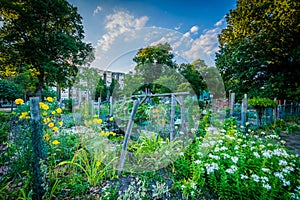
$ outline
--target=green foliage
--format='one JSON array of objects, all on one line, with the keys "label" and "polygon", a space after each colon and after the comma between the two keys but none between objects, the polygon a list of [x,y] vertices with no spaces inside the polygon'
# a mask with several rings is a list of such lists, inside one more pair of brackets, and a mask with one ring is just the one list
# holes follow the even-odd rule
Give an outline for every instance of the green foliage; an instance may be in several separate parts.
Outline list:
[{"label": "green foliage", "polygon": [[11,102],[18,98],[22,97],[22,92],[18,85],[14,83],[7,80],[4,80],[0,79],[0,99],[6,99]]},{"label": "green foliage", "polygon": [[41,0],[29,1],[23,1],[11,0],[13,1],[0,0],[1,6],[0,11],[2,15],[1,20],[3,23],[0,30],[1,39],[0,64],[2,68],[6,68],[17,73],[21,73],[31,69],[35,71],[36,77],[39,80],[35,86],[37,96],[41,97],[42,88],[45,83],[49,85],[57,85],[63,88],[71,86],[74,82],[78,69],[77,67],[87,62],[92,61],[93,57],[91,44],[87,44],[83,42],[84,34],[81,17],[77,12],[77,8],[64,0],[45,1]]},{"label": "green foliage", "polygon": [[101,102],[102,101],[107,99],[108,88],[105,81],[100,77],[97,84],[95,94],[95,99],[97,102],[99,97],[101,98]]},{"label": "green foliage", "polygon": [[71,98],[67,99],[65,99],[62,101],[64,104],[64,113],[71,113],[73,108],[73,99]]},{"label": "green foliage", "polygon": [[277,103],[274,101],[268,98],[261,98],[255,97],[257,98],[253,98],[248,100],[248,104],[251,105],[256,108],[260,108],[261,107],[266,108],[270,107],[273,108],[277,106]]},{"label": "green foliage", "polygon": [[10,114],[0,111],[0,144],[2,144],[6,142],[7,142],[9,130],[11,129],[11,124],[12,116]]},{"label": "green foliage", "polygon": [[220,49],[216,56],[216,66],[220,71],[227,90],[231,90],[236,93],[237,99],[241,99],[246,92],[250,98],[257,96],[267,96],[271,98],[286,99],[293,101],[298,101],[300,97],[299,94],[299,82],[300,78],[299,67],[299,48],[300,44],[299,35],[299,29],[295,29],[299,24],[299,11],[300,5],[299,1],[281,0],[269,1],[265,0],[261,1],[256,1],[238,0],[236,7],[226,16],[227,26],[219,36]]}]

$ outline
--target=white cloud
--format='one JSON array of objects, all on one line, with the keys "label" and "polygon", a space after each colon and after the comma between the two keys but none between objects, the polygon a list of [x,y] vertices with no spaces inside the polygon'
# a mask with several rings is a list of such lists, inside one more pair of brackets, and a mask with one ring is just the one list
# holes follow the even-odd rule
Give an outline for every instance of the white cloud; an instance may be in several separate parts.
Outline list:
[{"label": "white cloud", "polygon": [[174,31],[175,29],[177,31],[181,29],[182,24],[181,22],[178,26],[174,27]]},{"label": "white cloud", "polygon": [[190,32],[185,32],[187,33],[183,34],[183,37],[190,37]]},{"label": "white cloud", "polygon": [[224,21],[225,23],[225,17],[223,17],[223,18],[219,20],[219,21],[214,24],[217,28],[218,27],[222,25],[223,23]]},{"label": "white cloud", "polygon": [[218,50],[218,34],[220,33],[221,29],[218,27],[215,28],[207,30],[196,39],[193,42],[190,49],[185,53],[185,56],[193,60],[203,57],[204,55],[206,56],[213,57],[214,55]]},{"label": "white cloud", "polygon": [[192,33],[197,34],[199,29],[199,26],[196,25],[192,27],[191,26],[190,31]]},{"label": "white cloud", "polygon": [[94,16],[99,13],[99,12],[103,10],[101,6],[97,6],[95,10],[93,12],[93,16]]},{"label": "white cloud", "polygon": [[136,18],[132,15],[127,12],[123,11],[118,11],[113,14],[106,16],[106,24],[105,28],[107,29],[107,33],[103,35],[101,39],[98,42],[98,46],[100,46],[104,52],[109,50],[111,45],[115,40],[118,36],[128,31],[135,30],[143,28],[149,19],[147,16],[143,16],[139,18]]}]

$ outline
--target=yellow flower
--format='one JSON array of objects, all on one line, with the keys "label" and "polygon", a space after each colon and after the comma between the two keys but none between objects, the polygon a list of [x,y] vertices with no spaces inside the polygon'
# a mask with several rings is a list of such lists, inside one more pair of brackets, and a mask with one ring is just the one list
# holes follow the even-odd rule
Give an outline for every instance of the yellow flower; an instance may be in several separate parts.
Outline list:
[{"label": "yellow flower", "polygon": [[97,118],[99,116],[96,114],[92,117]]},{"label": "yellow flower", "polygon": [[52,111],[51,114],[54,115],[57,113],[54,111]]},{"label": "yellow flower", "polygon": [[44,104],[43,102],[39,102],[40,109],[41,108],[45,105]]},{"label": "yellow flower", "polygon": [[52,122],[48,124],[48,127],[52,128],[53,126],[54,128],[54,123]]},{"label": "yellow flower", "polygon": [[47,97],[46,100],[51,103],[52,101],[53,103],[53,98],[51,97]]},{"label": "yellow flower", "polygon": [[105,134],[104,130],[103,132],[102,130],[99,135],[100,136],[104,136]]},{"label": "yellow flower", "polygon": [[116,133],[115,132],[111,132],[113,136],[116,136]]},{"label": "yellow flower", "polygon": [[110,117],[109,120],[112,121],[115,119],[112,117]]},{"label": "yellow flower", "polygon": [[59,130],[58,127],[56,127],[56,126],[51,129],[56,132]]},{"label": "yellow flower", "polygon": [[42,115],[43,116],[47,116],[47,112],[43,112]]},{"label": "yellow flower", "polygon": [[43,138],[45,139],[43,140],[49,141],[50,137],[51,136],[47,133],[48,134],[45,134]]},{"label": "yellow flower", "polygon": [[26,112],[22,112],[20,116],[19,115],[19,119],[24,119],[24,118],[28,117],[28,113]]},{"label": "yellow flower", "polygon": [[22,99],[16,99],[15,102],[17,105],[21,105],[25,103],[24,102]]},{"label": "yellow flower", "polygon": [[55,140],[51,143],[54,145],[59,145],[61,143],[57,140]]},{"label": "yellow flower", "polygon": [[87,123],[88,125],[92,125],[92,121],[90,119]]},{"label": "yellow flower", "polygon": [[101,162],[99,161],[97,161],[96,165],[98,168],[101,164]]},{"label": "yellow flower", "polygon": [[49,106],[47,104],[43,104],[42,107],[42,109],[47,110],[49,109]]},{"label": "yellow flower", "polygon": [[106,136],[108,137],[110,134],[110,132],[106,132],[105,135]]},{"label": "yellow flower", "polygon": [[99,124],[103,123],[102,122],[102,119],[97,119],[96,123],[97,122]]},{"label": "yellow flower", "polygon": [[59,115],[60,114],[62,113],[62,109],[61,108],[57,108],[56,111]]},{"label": "yellow flower", "polygon": [[63,122],[61,121],[57,123],[61,126],[63,125]]},{"label": "yellow flower", "polygon": [[97,119],[93,119],[93,123],[97,124],[95,123],[97,123]]}]

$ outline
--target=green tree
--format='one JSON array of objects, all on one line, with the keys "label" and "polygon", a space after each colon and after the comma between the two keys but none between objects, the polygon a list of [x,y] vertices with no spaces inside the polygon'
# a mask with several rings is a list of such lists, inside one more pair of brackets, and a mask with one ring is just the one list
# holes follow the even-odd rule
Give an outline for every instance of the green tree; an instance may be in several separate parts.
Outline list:
[{"label": "green tree", "polygon": [[17,84],[14,83],[7,80],[1,80],[0,78],[0,99],[4,99],[8,100],[11,104],[11,112],[13,109],[13,101],[18,98],[21,98],[22,96],[22,91]]},{"label": "green tree", "polygon": [[248,93],[248,97],[262,96],[268,96],[270,99],[276,97],[280,99],[300,100],[299,94],[295,92],[299,90],[300,78],[299,64],[300,62],[300,40],[299,36],[300,18],[300,2],[288,0],[276,0],[272,1],[266,0],[255,0],[251,1],[245,0],[238,0],[236,9],[230,11],[230,13],[226,16],[227,26],[219,36],[220,49],[216,56],[216,67],[220,70],[227,90],[231,90],[236,93],[238,98],[242,98],[243,93]]},{"label": "green tree", "polygon": [[45,84],[50,85],[56,85],[62,88],[68,88],[73,84],[79,66],[93,59],[92,49],[91,45],[83,42],[84,34],[81,17],[77,12],[77,8],[73,6],[65,0],[33,0],[29,1],[23,0],[0,0],[1,7],[0,8],[1,21],[3,24],[0,29],[0,39],[1,43],[0,50],[0,60],[1,72],[14,70],[18,72],[22,72],[31,69],[36,70],[38,81],[36,85],[35,92],[36,96],[41,97],[42,88]]},{"label": "green tree", "polygon": [[98,81],[98,83],[96,87],[95,96],[95,101],[96,99],[97,101],[100,96],[101,101],[106,100],[107,96],[108,88],[105,81],[104,81],[101,76]]},{"label": "green tree", "polygon": [[175,68],[176,66],[175,62],[173,60],[174,56],[171,51],[173,51],[172,50],[171,46],[167,43],[163,44],[158,44],[154,46],[149,46],[145,48],[139,49],[139,50],[136,55],[133,59],[136,63],[136,65],[135,70],[137,75],[141,75],[147,83],[152,83],[157,79],[161,76],[160,75],[170,68]]}]

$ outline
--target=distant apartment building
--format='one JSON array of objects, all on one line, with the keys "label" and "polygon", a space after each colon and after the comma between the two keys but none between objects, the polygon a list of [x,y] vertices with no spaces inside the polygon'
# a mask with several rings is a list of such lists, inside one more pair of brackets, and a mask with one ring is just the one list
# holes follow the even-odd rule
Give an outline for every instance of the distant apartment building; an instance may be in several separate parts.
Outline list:
[{"label": "distant apartment building", "polygon": [[[83,68],[79,68],[79,76],[78,74],[79,79],[75,85],[70,89],[70,92],[68,89],[61,91],[61,99],[66,99],[70,97],[74,98],[75,101],[81,102],[86,100],[87,99],[92,99],[94,94],[95,89],[100,77],[104,80],[107,86],[111,84],[113,79],[117,80],[121,88],[125,87],[124,86],[124,73],[120,72],[107,71],[96,68],[91,68],[90,73],[85,71],[87,69],[82,67]],[[84,75],[82,74],[86,73],[89,75]]]}]

